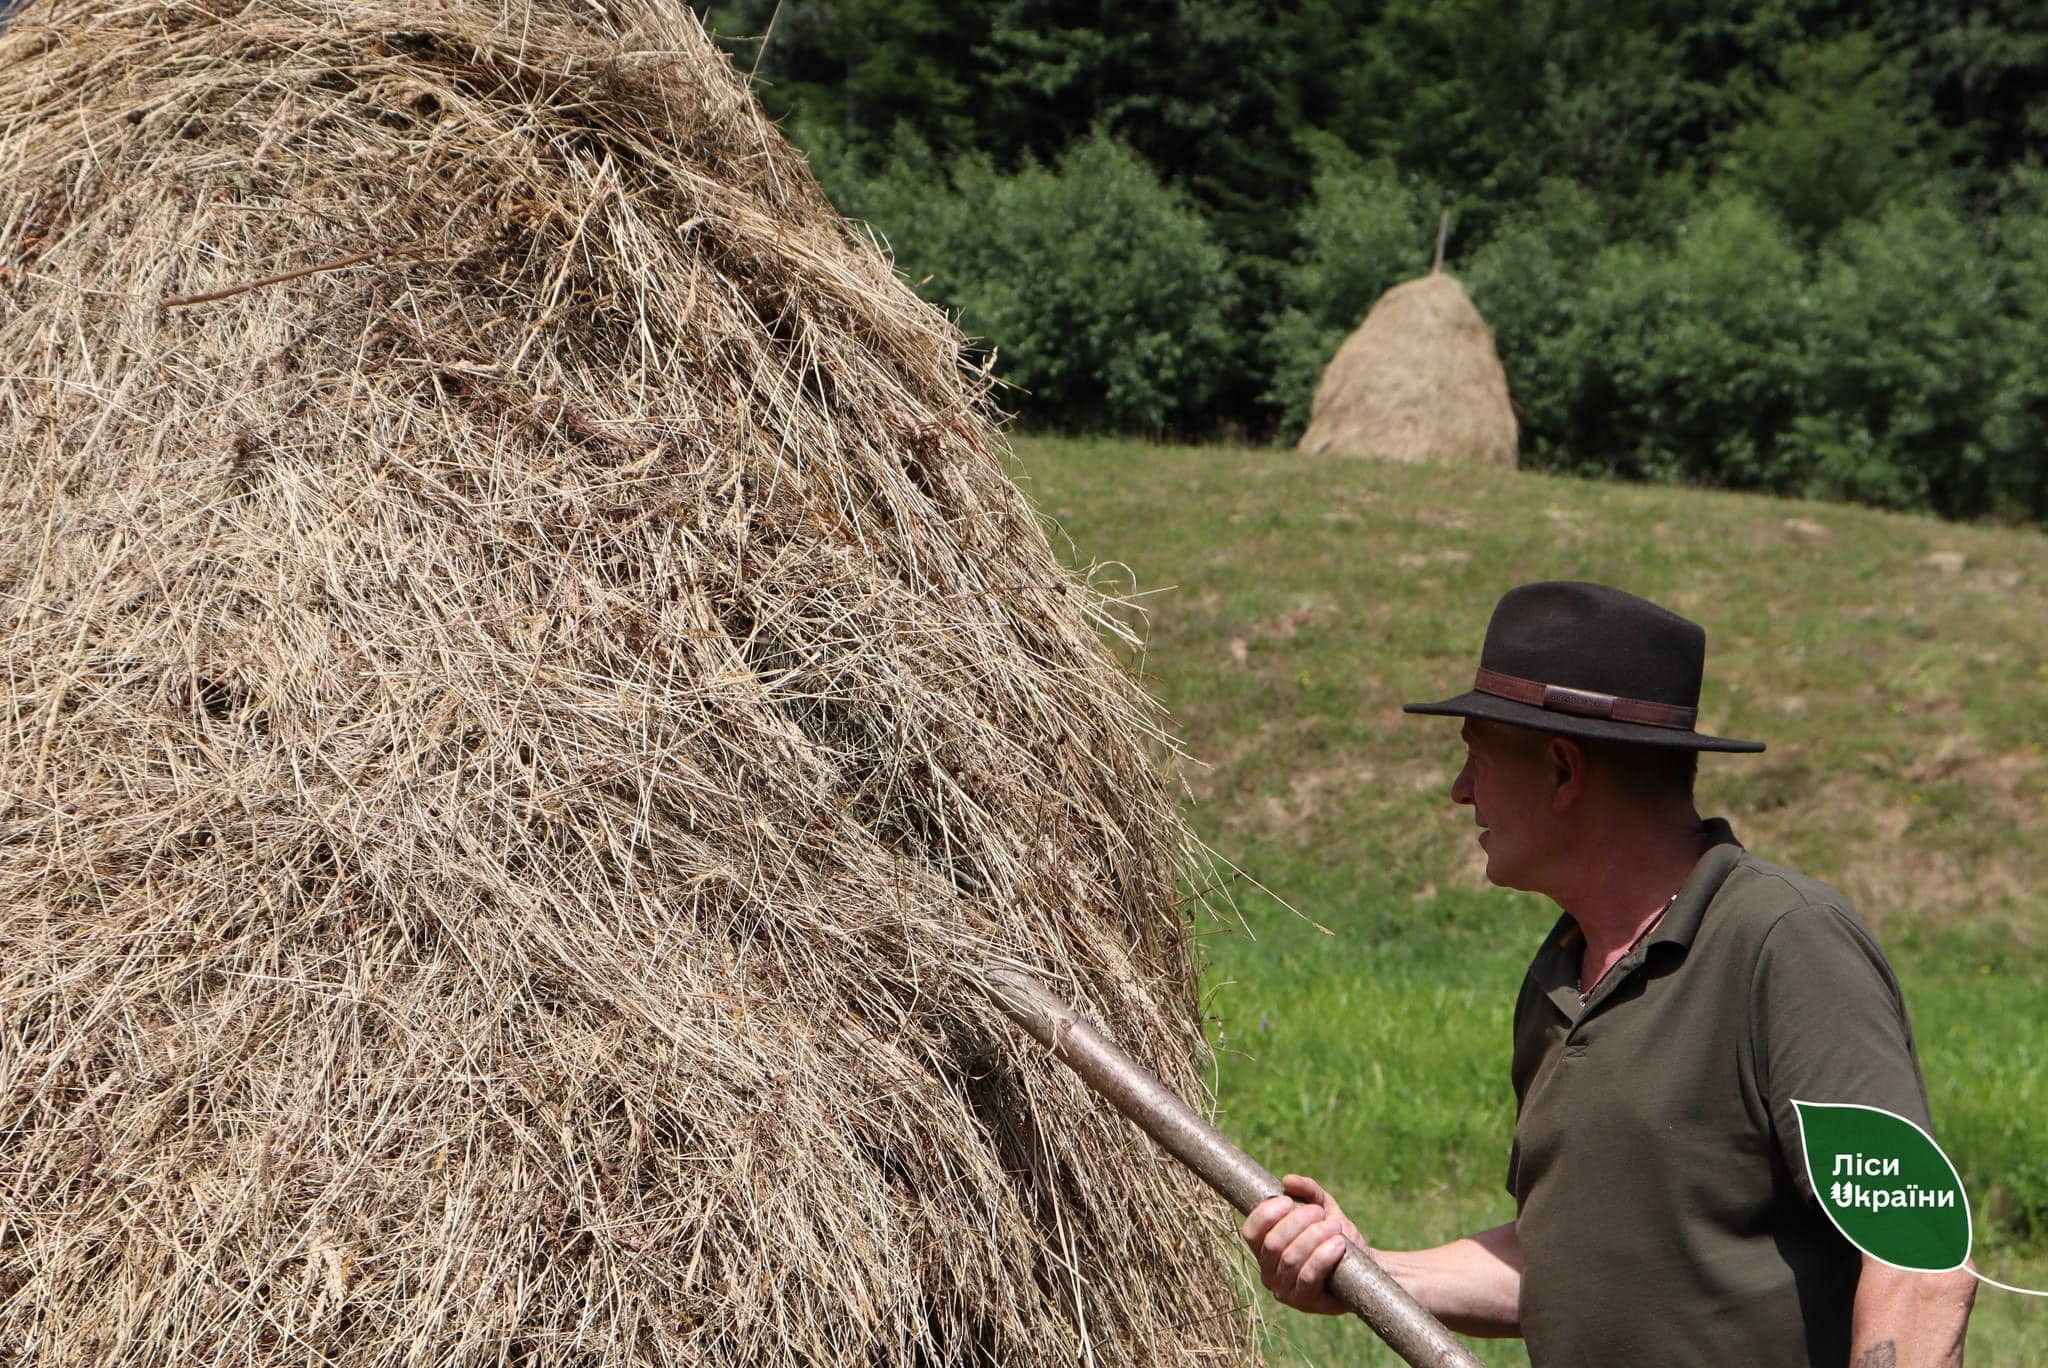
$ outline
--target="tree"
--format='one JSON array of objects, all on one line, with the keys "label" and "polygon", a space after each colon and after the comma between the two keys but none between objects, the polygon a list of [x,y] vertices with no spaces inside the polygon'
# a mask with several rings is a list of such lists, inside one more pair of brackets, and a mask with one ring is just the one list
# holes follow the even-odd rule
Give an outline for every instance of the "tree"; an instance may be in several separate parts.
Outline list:
[{"label": "tree", "polygon": [[1959,157],[1983,186],[1990,187],[2014,168],[2048,160],[2048,104],[2039,97],[2048,86],[2048,9],[2034,0],[1883,0],[1866,19],[1887,49],[1906,60],[1916,101],[1923,103],[1948,130],[1960,136]]},{"label": "tree", "polygon": [[1428,270],[1442,199],[1436,188],[1383,162],[1369,163],[1328,137],[1308,141],[1318,167],[1312,196],[1299,218],[1303,247],[1280,277],[1279,306],[1268,325],[1267,359],[1273,376],[1266,398],[1279,409],[1282,434],[1293,437],[1306,426],[1317,381],[1337,349],[1386,289]]},{"label": "tree", "polygon": [[1883,54],[1872,33],[1865,31],[1791,49],[1780,64],[1775,81],[1749,97],[1755,114],[1723,140],[1723,175],[1767,204],[1810,240],[1822,239],[1843,223],[1873,215],[1896,193],[1919,192],[1929,176],[1939,176],[1941,158],[1928,149],[1939,141],[1930,112],[1915,101],[1904,58]]},{"label": "tree", "polygon": [[755,89],[770,113],[780,119],[798,115],[811,129],[833,128],[849,148],[865,154],[885,146],[899,125],[907,125],[943,153],[981,145],[980,105],[986,78],[979,54],[989,32],[986,6],[945,4],[940,0],[739,0],[702,7],[706,25],[755,81]]}]

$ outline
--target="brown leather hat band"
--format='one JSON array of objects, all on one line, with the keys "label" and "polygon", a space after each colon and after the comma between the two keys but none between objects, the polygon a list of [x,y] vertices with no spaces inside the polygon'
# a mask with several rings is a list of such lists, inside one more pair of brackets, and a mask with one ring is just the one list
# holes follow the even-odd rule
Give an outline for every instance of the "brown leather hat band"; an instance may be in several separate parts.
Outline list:
[{"label": "brown leather hat band", "polygon": [[1688,731],[1694,730],[1698,709],[1537,682],[1481,668],[1477,672],[1474,685],[1476,691],[1548,710],[1578,716]]}]

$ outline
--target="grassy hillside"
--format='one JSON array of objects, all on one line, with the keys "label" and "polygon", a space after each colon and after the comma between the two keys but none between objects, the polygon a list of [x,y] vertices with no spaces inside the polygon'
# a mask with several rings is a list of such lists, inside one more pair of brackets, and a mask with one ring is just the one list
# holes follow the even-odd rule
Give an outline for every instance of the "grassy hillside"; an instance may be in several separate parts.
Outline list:
[{"label": "grassy hillside", "polygon": [[[1147,650],[1135,660],[1186,746],[1183,775],[1198,830],[1223,859],[1233,913],[1208,942],[1221,1123],[1270,1167],[1321,1176],[1376,1243],[1433,1243],[1513,1215],[1501,1185],[1513,1112],[1507,1070],[1508,1013],[1528,955],[1556,915],[1544,899],[1487,888],[1469,816],[1447,798],[1458,752],[1455,721],[1403,717],[1399,704],[1466,688],[1493,601],[1514,582],[1553,577],[1613,581],[1689,614],[1710,631],[1703,729],[1768,741],[1763,756],[1704,758],[1701,810],[1727,815],[1748,846],[1845,888],[1887,945],[1909,996],[1940,1139],[1961,1170],[1975,1209],[1979,1268],[2011,1284],[2048,1287],[2048,639],[2048,541],[2037,532],[1965,527],[1841,506],[1584,482],[1529,474],[1343,462],[1275,450],[1022,440],[1017,473],[1084,566],[1146,618]],[[2048,1301],[1984,1289],[1972,1324],[1971,1364],[2048,1363]],[[1276,1361],[1392,1363],[1359,1325],[1279,1313],[1272,1344]],[[1490,1363],[1526,1363],[1515,1344],[1481,1346]]]}]

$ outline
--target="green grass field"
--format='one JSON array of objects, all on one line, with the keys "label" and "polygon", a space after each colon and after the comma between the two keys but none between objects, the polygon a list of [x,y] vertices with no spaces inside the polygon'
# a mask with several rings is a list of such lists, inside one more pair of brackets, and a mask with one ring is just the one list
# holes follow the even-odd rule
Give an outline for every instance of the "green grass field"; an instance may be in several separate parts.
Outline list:
[{"label": "green grass field", "polygon": [[[1888,946],[1913,1012],[1940,1140],[1961,1171],[1974,1207],[1977,1266],[2006,1283],[2048,1288],[2048,891],[2048,541],[2035,531],[1966,527],[1842,506],[1574,481],[1525,473],[1344,462],[1278,450],[1020,439],[1015,470],[1075,561],[1145,618],[1147,650],[1132,659],[1183,741],[1193,824],[1219,857],[1228,893],[1205,944],[1220,1123],[1269,1167],[1320,1176],[1371,1238],[1390,1247],[1437,1242],[1513,1215],[1502,1183],[1513,1109],[1507,1074],[1508,1013],[1528,955],[1556,915],[1546,900],[1485,886],[1469,817],[1446,793],[1459,753],[1454,721],[1403,717],[1399,704],[1465,688],[1493,600],[1512,583],[1550,577],[1613,581],[1690,614],[1710,629],[1703,729],[1768,741],[1767,754],[1702,761],[1701,810],[1726,815],[1749,847],[1844,887]],[[2048,1364],[2048,1300],[1982,1289],[1971,1326],[1971,1364]],[[1269,1334],[1275,1362],[1394,1364],[1361,1324],[1275,1312]],[[1512,1341],[1477,1346],[1490,1364],[1527,1363]]]}]

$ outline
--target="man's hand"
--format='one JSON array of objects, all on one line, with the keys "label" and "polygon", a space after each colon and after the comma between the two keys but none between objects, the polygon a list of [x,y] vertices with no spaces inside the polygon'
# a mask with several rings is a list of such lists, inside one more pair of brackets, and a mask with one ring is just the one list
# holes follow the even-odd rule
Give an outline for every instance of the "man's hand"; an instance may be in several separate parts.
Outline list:
[{"label": "man's hand", "polygon": [[1323,1281],[1345,1252],[1346,1240],[1365,1246],[1355,1225],[1347,1219],[1333,1198],[1313,1179],[1289,1173],[1283,1180],[1284,1195],[1270,1198],[1256,1206],[1246,1219],[1241,1233],[1259,1261],[1262,1283],[1281,1303],[1311,1314],[1342,1315],[1349,1309],[1326,1291]]}]

